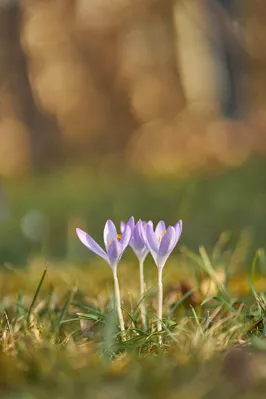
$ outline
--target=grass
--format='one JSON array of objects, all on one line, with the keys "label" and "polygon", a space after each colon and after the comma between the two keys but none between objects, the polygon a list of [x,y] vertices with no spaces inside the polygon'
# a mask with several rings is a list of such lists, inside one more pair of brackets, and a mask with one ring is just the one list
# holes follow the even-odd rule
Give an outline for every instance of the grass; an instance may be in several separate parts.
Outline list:
[{"label": "grass", "polygon": [[[266,387],[265,351],[266,347],[266,266],[264,234],[266,228],[265,161],[253,159],[242,168],[206,176],[195,176],[183,181],[154,178],[97,176],[85,170],[66,173],[54,172],[53,174],[4,184],[7,193],[10,216],[0,223],[0,364],[0,397],[9,399],[58,398],[94,398],[98,399],[137,398],[194,399],[263,398]],[[184,233],[181,237],[178,256],[172,256],[164,268],[164,295],[162,347],[158,343],[156,308],[157,304],[157,270],[149,256],[145,265],[145,275],[147,287],[148,331],[142,331],[139,298],[139,266],[128,250],[118,269],[126,333],[121,336],[114,307],[112,274],[108,266],[88,252],[78,241],[74,233],[74,227],[88,228],[97,240],[102,234],[102,227],[109,216],[116,221],[128,218],[131,214],[156,221],[162,218],[172,223],[180,218],[184,220]],[[46,218],[45,233],[38,242],[22,234],[21,219],[31,210],[39,210]],[[36,221],[26,226],[32,238],[40,233]]]},{"label": "grass", "polygon": [[266,317],[266,280],[259,266],[263,258],[263,251],[256,252],[246,276],[233,269],[236,252],[225,250],[222,237],[209,254],[203,246],[195,253],[182,246],[180,256],[171,258],[164,270],[165,299],[162,336],[163,346],[158,345],[156,309],[156,268],[150,258],[145,266],[147,287],[148,321],[149,328],[147,332],[142,330],[138,296],[138,264],[132,261],[120,264],[118,270],[122,292],[123,310],[127,329],[125,335],[120,333],[113,302],[112,275],[109,267],[96,261],[80,268],[72,264],[45,264],[42,258],[35,258],[24,270],[8,267],[2,270],[0,278],[1,297],[0,346],[0,393],[3,398],[107,398],[212,398],[261,398],[266,386],[265,350]]}]

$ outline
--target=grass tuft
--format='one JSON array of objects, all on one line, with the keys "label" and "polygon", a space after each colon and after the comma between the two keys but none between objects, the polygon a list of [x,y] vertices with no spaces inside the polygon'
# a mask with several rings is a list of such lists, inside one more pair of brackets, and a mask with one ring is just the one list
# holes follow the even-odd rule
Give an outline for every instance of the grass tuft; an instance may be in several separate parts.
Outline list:
[{"label": "grass tuft", "polygon": [[[181,258],[166,265],[165,297],[161,332],[157,332],[155,266],[147,264],[147,292],[146,297],[148,330],[143,331],[138,299],[139,293],[137,270],[134,265],[123,265],[119,268],[126,331],[120,332],[112,294],[108,288],[112,282],[111,277],[95,267],[79,268],[72,266],[52,265],[40,275],[39,270],[31,266],[18,272],[10,270],[1,272],[1,302],[2,316],[0,321],[0,394],[6,398],[40,398],[59,397],[70,398],[83,397],[116,398],[125,396],[130,399],[187,397],[198,399],[205,397],[226,398],[246,394],[258,399],[266,377],[264,362],[266,343],[266,282],[261,270],[255,267],[259,259],[257,253],[251,267],[251,277],[228,272],[228,265],[220,261],[225,258],[220,243],[210,257],[202,246],[197,254],[184,248]],[[250,289],[238,290],[246,284]],[[162,345],[159,344],[158,336],[162,337]],[[178,278],[176,273],[180,264],[180,269]],[[181,282],[173,285],[172,280]]]}]

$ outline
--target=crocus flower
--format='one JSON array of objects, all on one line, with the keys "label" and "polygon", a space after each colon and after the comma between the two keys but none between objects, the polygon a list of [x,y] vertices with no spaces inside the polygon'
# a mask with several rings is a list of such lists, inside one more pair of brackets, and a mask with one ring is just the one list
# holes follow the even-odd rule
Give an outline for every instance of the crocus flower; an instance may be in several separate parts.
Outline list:
[{"label": "crocus flower", "polygon": [[[160,331],[162,330],[162,319],[163,297],[163,293],[162,272],[166,262],[176,245],[179,239],[182,232],[182,222],[181,220],[174,226],[169,226],[167,229],[163,220],[158,223],[154,231],[151,225],[147,225],[146,228],[140,225],[141,236],[146,245],[150,252],[157,266],[158,270],[158,309],[157,313],[158,319],[157,326],[157,330]],[[163,337],[159,336],[159,343],[162,344],[162,338]]]},{"label": "crocus flower", "polygon": [[76,232],[81,242],[90,250],[101,257],[110,265],[113,272],[114,283],[116,302],[117,311],[121,330],[124,331],[124,322],[121,308],[121,304],[119,284],[117,276],[117,267],[120,260],[131,238],[131,228],[127,225],[122,234],[117,234],[116,228],[114,224],[110,219],[105,224],[103,236],[106,250],[105,252],[100,245],[88,234],[82,230],[77,227]]},{"label": "crocus flower", "polygon": [[120,224],[121,232],[123,233],[127,225],[131,228],[132,233],[131,238],[129,244],[136,256],[140,262],[144,262],[145,259],[149,251],[143,240],[141,233],[141,225],[145,230],[146,226],[147,225],[151,225],[149,226],[153,227],[153,223],[151,221],[147,222],[140,220],[135,224],[134,216],[130,217],[127,223],[123,222],[122,220]]},{"label": "crocus flower", "polygon": [[106,250],[105,252],[100,245],[88,234],[79,228],[75,229],[80,240],[88,249],[101,257],[111,266],[112,270],[115,270],[131,238],[131,230],[128,224],[122,234],[117,234],[116,228],[114,224],[111,220],[107,220],[104,229],[103,237]]},{"label": "crocus flower", "polygon": [[120,226],[122,234],[124,232],[126,227],[129,226],[132,232],[131,239],[129,244],[134,252],[139,261],[140,281],[140,309],[143,329],[147,331],[147,322],[145,298],[145,290],[144,267],[144,261],[149,251],[143,240],[141,233],[141,228],[146,229],[146,225],[153,227],[152,221],[146,222],[139,220],[136,224],[133,216],[129,218],[127,224],[122,220]]},{"label": "crocus flower", "polygon": [[159,270],[163,268],[166,262],[176,245],[179,239],[182,232],[182,222],[181,220],[174,226],[169,226],[167,229],[164,221],[160,221],[157,225],[154,232],[152,225],[148,224],[145,229],[142,225],[141,228],[141,236],[146,245],[150,252]]}]

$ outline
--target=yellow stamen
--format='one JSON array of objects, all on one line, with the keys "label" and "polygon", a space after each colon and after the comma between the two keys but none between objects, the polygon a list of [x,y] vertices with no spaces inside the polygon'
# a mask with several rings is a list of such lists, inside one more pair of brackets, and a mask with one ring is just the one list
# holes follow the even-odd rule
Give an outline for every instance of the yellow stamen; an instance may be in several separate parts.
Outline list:
[{"label": "yellow stamen", "polygon": [[[163,232],[163,236],[165,235],[167,231],[165,229]],[[163,237],[160,237],[158,239],[160,243]]]},{"label": "yellow stamen", "polygon": [[117,234],[117,238],[119,241],[122,237],[122,234]]}]

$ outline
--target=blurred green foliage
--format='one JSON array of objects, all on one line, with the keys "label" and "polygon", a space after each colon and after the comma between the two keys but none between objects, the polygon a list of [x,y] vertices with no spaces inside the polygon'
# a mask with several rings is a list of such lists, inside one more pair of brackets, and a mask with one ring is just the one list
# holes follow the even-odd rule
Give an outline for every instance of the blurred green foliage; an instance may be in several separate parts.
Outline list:
[{"label": "blurred green foliage", "polygon": [[[78,242],[75,235],[75,227],[84,228],[97,239],[101,240],[103,227],[106,219],[111,218],[119,225],[121,219],[126,219],[133,215],[137,218],[150,219],[155,222],[163,219],[170,224],[174,223],[181,217],[185,223],[181,243],[195,250],[200,244],[209,248],[215,243],[222,232],[227,230],[231,235],[230,245],[235,246],[241,232],[246,229],[252,242],[251,251],[264,246],[264,233],[266,229],[266,178],[265,173],[266,161],[261,158],[251,160],[241,168],[195,176],[185,180],[175,179],[144,178],[124,172],[114,170],[108,174],[102,174],[96,170],[79,169],[32,177],[18,181],[8,181],[3,185],[7,193],[9,216],[0,223],[0,258],[2,262],[9,262],[22,265],[33,252],[40,252],[47,258],[67,258],[75,261],[87,259],[91,255]],[[22,218],[31,210],[42,212],[47,219],[47,227],[40,242],[33,242],[23,234],[21,227]]]}]

